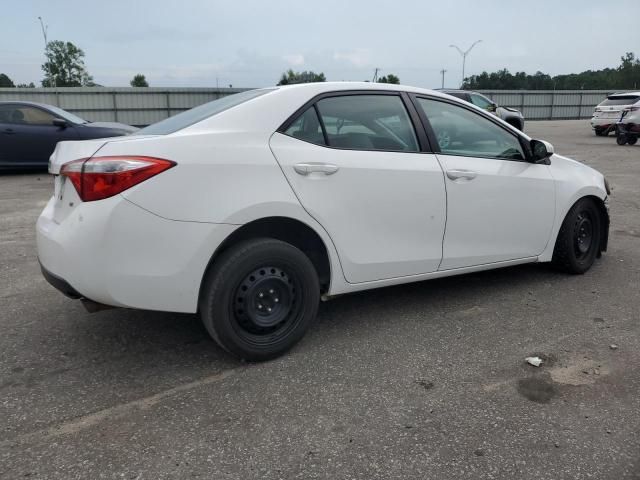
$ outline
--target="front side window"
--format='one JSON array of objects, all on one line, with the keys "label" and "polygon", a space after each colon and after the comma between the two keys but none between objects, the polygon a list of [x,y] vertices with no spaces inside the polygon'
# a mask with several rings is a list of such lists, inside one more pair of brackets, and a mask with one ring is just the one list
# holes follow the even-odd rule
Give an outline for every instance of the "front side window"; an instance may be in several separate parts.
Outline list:
[{"label": "front side window", "polygon": [[19,125],[52,125],[53,116],[43,110],[33,107],[21,105],[4,105],[0,107],[0,123],[5,123]]},{"label": "front side window", "polygon": [[481,95],[473,93],[471,93],[470,96],[472,103],[477,106],[483,109],[488,110],[493,106],[493,102],[492,102],[487,98]]},{"label": "front side window", "polygon": [[401,98],[395,95],[346,95],[321,99],[316,104],[326,131],[329,146],[340,148],[362,150],[381,150],[415,152],[419,151],[416,135],[409,117]]},{"label": "front side window", "polygon": [[468,110],[463,107],[440,101],[422,98],[418,98],[418,102],[425,114],[433,130],[442,154],[491,158],[517,160],[525,160],[525,155],[522,147],[517,137],[481,115]]}]

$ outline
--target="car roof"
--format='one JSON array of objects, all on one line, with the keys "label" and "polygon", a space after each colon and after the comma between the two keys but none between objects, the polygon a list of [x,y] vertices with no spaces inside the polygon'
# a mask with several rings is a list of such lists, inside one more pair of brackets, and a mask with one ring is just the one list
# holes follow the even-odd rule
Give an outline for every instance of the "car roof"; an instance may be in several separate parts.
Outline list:
[{"label": "car roof", "polygon": [[367,90],[407,92],[429,94],[443,97],[443,93],[434,90],[404,85],[367,82],[356,82],[344,81],[342,82],[323,82],[296,84],[281,86],[277,88],[283,93],[289,90],[294,90],[307,91],[315,95],[337,91],[360,91]]},{"label": "car roof", "polygon": [[633,92],[618,92],[607,95],[607,98],[615,97],[620,96],[624,97],[625,96],[640,96],[640,91],[637,91]]}]

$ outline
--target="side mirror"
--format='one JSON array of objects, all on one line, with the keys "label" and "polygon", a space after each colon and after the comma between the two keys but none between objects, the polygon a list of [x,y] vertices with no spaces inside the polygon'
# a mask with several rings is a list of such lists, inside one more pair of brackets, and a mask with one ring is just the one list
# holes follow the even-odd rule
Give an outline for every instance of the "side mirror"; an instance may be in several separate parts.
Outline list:
[{"label": "side mirror", "polygon": [[530,143],[532,154],[534,164],[535,163],[551,164],[549,159],[554,153],[554,148],[552,144],[546,141],[533,139]]},{"label": "side mirror", "polygon": [[487,109],[490,112],[496,112],[497,110],[497,104],[493,103],[488,106]]},{"label": "side mirror", "polygon": [[53,125],[64,129],[65,128],[69,125],[68,124],[66,120],[59,118],[55,118],[51,121]]}]

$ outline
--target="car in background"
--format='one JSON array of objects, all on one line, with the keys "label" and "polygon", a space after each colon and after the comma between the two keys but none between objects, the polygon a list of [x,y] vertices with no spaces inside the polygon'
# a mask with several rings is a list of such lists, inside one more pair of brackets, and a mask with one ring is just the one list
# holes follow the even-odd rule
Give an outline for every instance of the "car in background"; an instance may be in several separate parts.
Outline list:
[{"label": "car in background", "polygon": [[621,119],[616,123],[616,136],[618,145],[635,145],[637,142],[640,135],[640,100],[636,104],[624,110],[621,115]]},{"label": "car in background", "polygon": [[50,157],[59,141],[94,139],[127,135],[139,129],[122,123],[102,122],[90,122],[57,107],[40,103],[17,101],[0,102],[0,169],[46,168]]},{"label": "car in background", "polygon": [[640,101],[640,92],[629,92],[625,93],[616,93],[608,95],[606,99],[596,106],[590,124],[597,136],[606,136],[611,131],[615,131],[616,122],[620,119],[622,112]]},{"label": "car in background", "polygon": [[440,92],[459,98],[475,105],[494,114],[516,128],[522,131],[524,130],[524,116],[520,111],[514,108],[499,106],[489,98],[477,92],[465,90],[447,89],[439,89]]},{"label": "car in background", "polygon": [[[247,360],[263,360],[280,355],[300,340],[316,316],[319,300],[351,292],[532,262],[553,262],[561,271],[584,274],[607,247],[609,220],[606,203],[610,188],[602,174],[582,163],[557,155],[549,143],[531,138],[487,112],[440,92],[392,84],[341,82],[319,82],[253,90],[227,96],[158,122],[128,137],[59,143],[51,157],[49,172],[55,176],[53,194],[37,222],[38,256],[45,279],[68,296],[82,300],[91,311],[109,306],[199,314],[210,336],[228,351]],[[436,138],[453,126],[458,133],[455,140],[443,144]]]}]

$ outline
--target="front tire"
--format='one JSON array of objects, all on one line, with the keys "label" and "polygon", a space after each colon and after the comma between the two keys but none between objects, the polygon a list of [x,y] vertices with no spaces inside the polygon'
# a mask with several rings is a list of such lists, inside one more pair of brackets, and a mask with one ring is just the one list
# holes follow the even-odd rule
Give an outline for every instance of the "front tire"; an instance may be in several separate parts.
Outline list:
[{"label": "front tire", "polygon": [[597,136],[608,136],[608,131],[604,129],[596,128],[597,129],[594,129],[596,137]]},{"label": "front tire", "polygon": [[621,135],[617,135],[616,140],[617,144],[621,146],[623,146],[628,143],[628,139],[626,135],[620,134]]},{"label": "front tire", "polygon": [[218,258],[205,276],[199,306],[201,318],[205,327],[213,339],[222,347],[239,358],[249,361],[262,361],[277,357],[292,348],[303,336],[316,317],[319,302],[320,288],[317,273],[309,258],[301,251],[288,243],[273,239],[264,238],[246,241],[227,250]]},{"label": "front tire", "polygon": [[570,210],[564,220],[557,237],[552,260],[553,265],[564,272],[575,274],[583,274],[592,266],[600,250],[602,222],[600,210],[593,200],[588,198],[582,198]]}]

